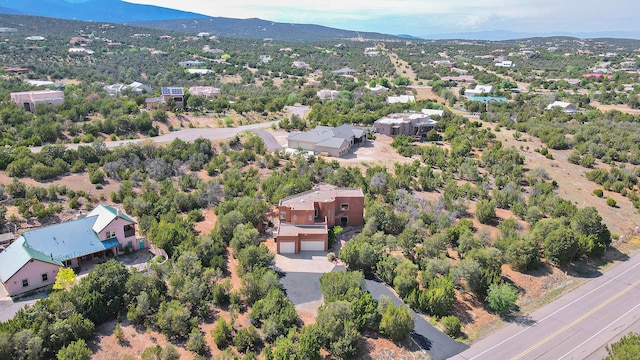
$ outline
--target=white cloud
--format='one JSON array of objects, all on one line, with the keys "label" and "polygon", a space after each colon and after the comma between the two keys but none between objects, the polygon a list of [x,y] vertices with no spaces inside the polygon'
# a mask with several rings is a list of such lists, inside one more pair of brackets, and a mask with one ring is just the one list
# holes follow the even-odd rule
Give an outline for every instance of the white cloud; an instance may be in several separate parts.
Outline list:
[{"label": "white cloud", "polygon": [[275,2],[269,2],[262,0],[235,0],[223,3],[219,1],[206,0],[124,0],[131,3],[149,4],[199,13],[211,16],[239,18],[259,18],[282,22],[312,23],[366,31],[393,32],[409,32],[401,29],[413,29],[415,35],[456,31],[477,31],[499,29],[539,32],[570,31],[577,32],[586,31],[633,30],[628,28],[638,23],[631,20],[630,14],[634,14],[640,11],[640,2],[620,0],[609,0],[604,9],[601,1],[589,0],[578,1],[572,0],[370,0],[329,0],[321,1],[299,0],[279,0]]}]

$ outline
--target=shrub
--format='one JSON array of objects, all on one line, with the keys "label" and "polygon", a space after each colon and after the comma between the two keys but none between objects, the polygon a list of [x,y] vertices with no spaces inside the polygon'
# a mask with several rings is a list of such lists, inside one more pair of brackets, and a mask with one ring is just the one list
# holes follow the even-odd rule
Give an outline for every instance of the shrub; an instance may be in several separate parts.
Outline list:
[{"label": "shrub", "polygon": [[511,285],[506,283],[500,284],[493,284],[489,287],[488,294],[486,299],[491,309],[497,312],[502,314],[510,312],[515,307],[515,303],[518,298],[518,289]]},{"label": "shrub", "polygon": [[440,319],[440,324],[442,329],[448,336],[455,337],[459,335],[461,330],[462,324],[460,320],[456,316],[450,315],[452,316],[446,316]]},{"label": "shrub", "polygon": [[250,327],[241,329],[239,330],[233,339],[234,344],[238,351],[245,353],[249,350],[255,350],[256,344],[260,341],[260,337],[255,327],[251,326]]},{"label": "shrub", "polygon": [[91,358],[92,352],[86,344],[85,340],[81,339],[76,341],[75,341],[64,347],[58,352],[57,357],[58,360],[88,360]]},{"label": "shrub", "polygon": [[386,335],[394,341],[398,341],[407,338],[414,328],[414,319],[412,313],[407,307],[402,305],[398,306],[395,306],[387,299],[388,303],[383,304],[381,300],[381,308],[387,307],[382,314],[382,318],[380,324],[380,332]]},{"label": "shrub", "polygon": [[198,354],[202,355],[206,354],[207,350],[207,345],[204,336],[198,328],[194,328],[191,332],[188,340],[186,344],[187,350],[194,352]]},{"label": "shrub", "polygon": [[480,200],[476,205],[475,211],[476,217],[480,223],[484,224],[488,224],[492,222],[496,219],[495,205],[489,200]]},{"label": "shrub", "polygon": [[221,350],[227,347],[229,343],[229,339],[231,338],[232,329],[230,324],[226,322],[224,318],[220,318],[216,323],[215,327],[211,330],[211,334],[216,345]]},{"label": "shrub", "polygon": [[125,338],[124,333],[121,327],[121,323],[117,323],[114,329],[114,331],[113,333],[116,338],[120,343],[124,341]]},{"label": "shrub", "polygon": [[614,199],[610,197],[608,198],[607,199],[607,205],[611,207],[615,207],[617,205],[617,201]]},{"label": "shrub", "polygon": [[599,197],[603,197],[604,194],[602,189],[594,189],[593,192],[593,194]]}]

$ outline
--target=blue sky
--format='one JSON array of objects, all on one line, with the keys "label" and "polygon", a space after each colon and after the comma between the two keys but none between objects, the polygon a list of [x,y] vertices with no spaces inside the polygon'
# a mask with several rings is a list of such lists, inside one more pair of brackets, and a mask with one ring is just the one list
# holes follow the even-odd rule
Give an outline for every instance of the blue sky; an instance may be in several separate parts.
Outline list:
[{"label": "blue sky", "polygon": [[124,0],[134,3],[162,6],[214,16],[238,18],[258,18],[280,22],[320,24],[344,29],[424,36],[431,34],[503,30],[547,34],[620,31],[640,31],[640,23],[635,19],[640,11],[640,1],[630,0],[580,0],[382,0],[327,0],[323,1],[295,0],[235,0],[224,2],[217,0]]}]

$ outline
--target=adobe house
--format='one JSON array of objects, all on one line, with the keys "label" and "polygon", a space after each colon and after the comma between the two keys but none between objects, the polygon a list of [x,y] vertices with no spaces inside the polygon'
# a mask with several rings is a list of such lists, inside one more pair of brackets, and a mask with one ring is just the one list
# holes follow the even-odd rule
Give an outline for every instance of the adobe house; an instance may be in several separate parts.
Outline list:
[{"label": "adobe house", "polygon": [[319,184],[312,190],[288,197],[280,200],[278,211],[280,223],[276,236],[277,254],[296,253],[303,251],[328,251],[328,229],[336,225],[345,226],[362,226],[364,222],[364,195],[361,188],[342,188],[327,184]]},{"label": "adobe house", "polygon": [[49,104],[53,106],[58,106],[64,103],[64,91],[48,90],[41,90],[39,91],[17,92],[10,93],[10,99],[20,106],[23,106],[26,111],[33,112],[38,104]]},{"label": "adobe house", "polygon": [[[425,136],[431,130],[435,128],[438,122],[432,119],[431,120],[432,113],[398,113],[396,114],[391,114],[375,121],[374,124],[374,132],[390,136],[402,135],[413,136]],[[432,115],[436,115],[441,116],[439,112]]]},{"label": "adobe house", "polygon": [[127,248],[131,251],[145,248],[144,240],[137,238],[135,229],[136,221],[131,218],[118,209],[104,205],[99,205],[86,216],[75,220],[25,232],[0,254],[0,280],[9,295],[13,296],[53,284],[60,267],[77,267],[87,263],[101,262],[112,256],[116,256],[125,252]]}]

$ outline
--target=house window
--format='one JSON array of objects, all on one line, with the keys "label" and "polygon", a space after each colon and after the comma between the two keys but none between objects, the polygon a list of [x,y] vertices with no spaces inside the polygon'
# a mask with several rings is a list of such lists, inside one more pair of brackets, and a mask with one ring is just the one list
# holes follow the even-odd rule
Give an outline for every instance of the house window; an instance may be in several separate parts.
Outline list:
[{"label": "house window", "polygon": [[314,209],[314,217],[315,217],[317,218],[319,214],[318,215],[319,211],[318,209]]},{"label": "house window", "polygon": [[42,276],[42,282],[47,282],[48,280],[48,274],[46,273],[44,273],[40,276]]},{"label": "house window", "polygon": [[110,239],[111,238],[116,237],[116,232],[114,231],[107,231],[106,234],[106,239]]},{"label": "house window", "polygon": [[349,204],[345,203],[344,203],[340,205],[341,211],[348,211],[349,209]]},{"label": "house window", "polygon": [[340,220],[341,224],[347,224],[348,222],[348,217],[341,217]]},{"label": "house window", "polygon": [[309,221],[313,221],[313,216],[311,215],[309,215]]},{"label": "house window", "polygon": [[286,211],[282,211],[281,213],[280,211],[280,218],[281,220],[285,220],[286,218]]},{"label": "house window", "polygon": [[29,283],[28,279],[23,279],[22,282],[23,289],[25,287],[29,287]]},{"label": "house window", "polygon": [[135,236],[135,229],[134,225],[128,224],[130,225],[125,225],[123,228],[124,232],[124,236],[127,237]]}]

